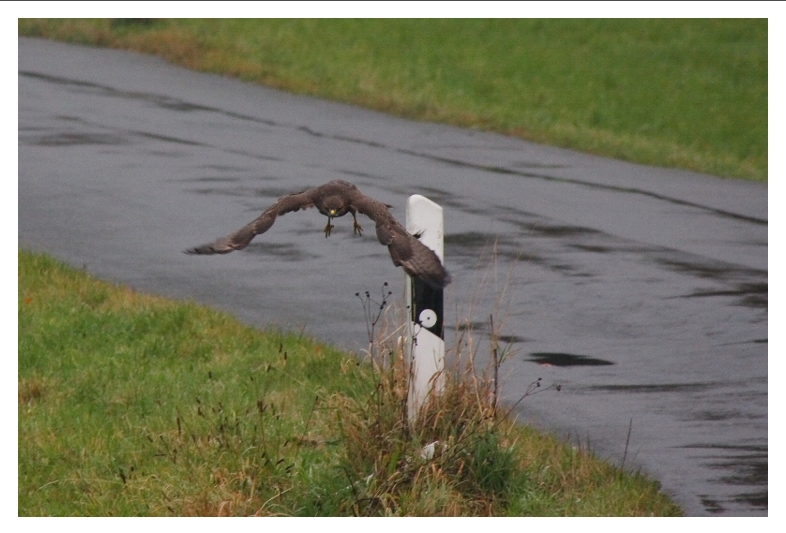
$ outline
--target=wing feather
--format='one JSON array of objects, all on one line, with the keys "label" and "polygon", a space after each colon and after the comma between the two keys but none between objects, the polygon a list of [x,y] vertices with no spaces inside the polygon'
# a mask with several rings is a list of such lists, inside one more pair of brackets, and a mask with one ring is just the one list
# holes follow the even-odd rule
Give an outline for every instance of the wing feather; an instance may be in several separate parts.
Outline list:
[{"label": "wing feather", "polygon": [[451,278],[434,251],[422,244],[417,238],[406,231],[390,212],[388,205],[364,195],[358,191],[352,195],[351,204],[354,209],[375,221],[377,237],[380,243],[387,246],[394,265],[402,267],[408,275],[420,278],[433,287],[441,288],[450,283]]},{"label": "wing feather", "polygon": [[266,232],[273,224],[277,217],[290,212],[313,207],[316,188],[312,188],[299,193],[292,194],[282,197],[273,205],[264,211],[259,217],[235,232],[210,243],[184,250],[188,254],[224,254],[245,248],[255,236]]}]

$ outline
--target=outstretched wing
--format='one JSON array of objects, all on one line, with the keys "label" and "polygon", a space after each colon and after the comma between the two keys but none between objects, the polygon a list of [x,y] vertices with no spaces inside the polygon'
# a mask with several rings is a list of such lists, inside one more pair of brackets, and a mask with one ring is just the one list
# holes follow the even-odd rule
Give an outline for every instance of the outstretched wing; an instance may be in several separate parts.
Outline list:
[{"label": "outstretched wing", "polygon": [[281,198],[272,206],[266,210],[256,219],[237,231],[213,242],[185,250],[186,254],[224,254],[245,248],[255,236],[265,232],[272,226],[277,217],[293,211],[314,207],[317,188],[312,188],[302,192],[288,195]]},{"label": "outstretched wing", "polygon": [[435,253],[407,231],[391,214],[388,205],[368,197],[357,191],[351,195],[351,206],[357,211],[369,217],[375,222],[377,237],[380,243],[387,246],[393,262],[396,266],[401,266],[408,275],[419,278],[435,288],[441,288],[450,283],[451,278]]}]

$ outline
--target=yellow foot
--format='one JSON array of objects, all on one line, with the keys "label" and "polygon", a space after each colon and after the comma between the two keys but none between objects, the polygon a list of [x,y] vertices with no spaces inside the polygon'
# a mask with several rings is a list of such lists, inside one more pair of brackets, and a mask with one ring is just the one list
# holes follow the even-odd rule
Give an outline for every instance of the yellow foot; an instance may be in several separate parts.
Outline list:
[{"label": "yellow foot", "polygon": [[362,227],[355,220],[354,225],[354,233],[355,233],[360,236],[362,236]]},{"label": "yellow foot", "polygon": [[328,222],[328,223],[324,229],[325,236],[327,239],[331,233],[332,228],[333,230],[334,225],[330,224],[330,222]]}]

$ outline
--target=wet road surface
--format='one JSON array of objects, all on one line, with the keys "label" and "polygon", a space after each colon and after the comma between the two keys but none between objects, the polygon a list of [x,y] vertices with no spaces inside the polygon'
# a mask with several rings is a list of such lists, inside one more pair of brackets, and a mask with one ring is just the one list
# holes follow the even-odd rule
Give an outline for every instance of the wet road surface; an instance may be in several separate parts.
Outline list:
[{"label": "wet road surface", "polygon": [[141,55],[27,39],[19,39],[19,246],[43,251],[105,279],[171,297],[194,300],[227,310],[251,325],[296,330],[358,352],[367,345],[366,327],[357,292],[379,293],[384,281],[403,290],[403,275],[376,240],[369,219],[363,237],[353,236],[351,217],[339,218],[329,240],[321,231],[327,219],[314,210],[288,214],[246,250],[224,256],[192,257],[180,251],[226,234],[250,221],[279,196],[337,178],[353,182],[365,193],[392,206],[403,223],[406,197],[423,194],[445,207],[446,265],[455,279],[446,292],[446,342],[450,347],[460,329],[472,328],[481,365],[491,312],[510,353],[502,369],[504,398],[515,402],[535,379],[562,387],[523,399],[516,410],[520,418],[590,447],[603,458],[652,474],[690,515],[766,515],[768,490],[768,285],[767,186],[630,164],[478,132],[398,119],[358,108],[295,96],[221,77],[195,73]]}]

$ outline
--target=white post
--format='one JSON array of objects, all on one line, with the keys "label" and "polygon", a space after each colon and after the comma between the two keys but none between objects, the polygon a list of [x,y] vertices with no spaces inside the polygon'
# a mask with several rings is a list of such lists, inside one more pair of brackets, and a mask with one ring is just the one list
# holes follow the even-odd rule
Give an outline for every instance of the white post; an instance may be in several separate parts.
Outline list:
[{"label": "white post", "polygon": [[[414,420],[430,392],[440,393],[444,386],[443,290],[434,288],[418,279],[406,276],[405,301],[408,307],[408,350],[411,367],[408,401],[408,412],[409,420]],[[424,245],[433,250],[444,265],[444,236],[443,213],[441,206],[420,195],[413,195],[408,198],[406,208],[406,230],[412,234],[421,235],[419,239]]]}]

